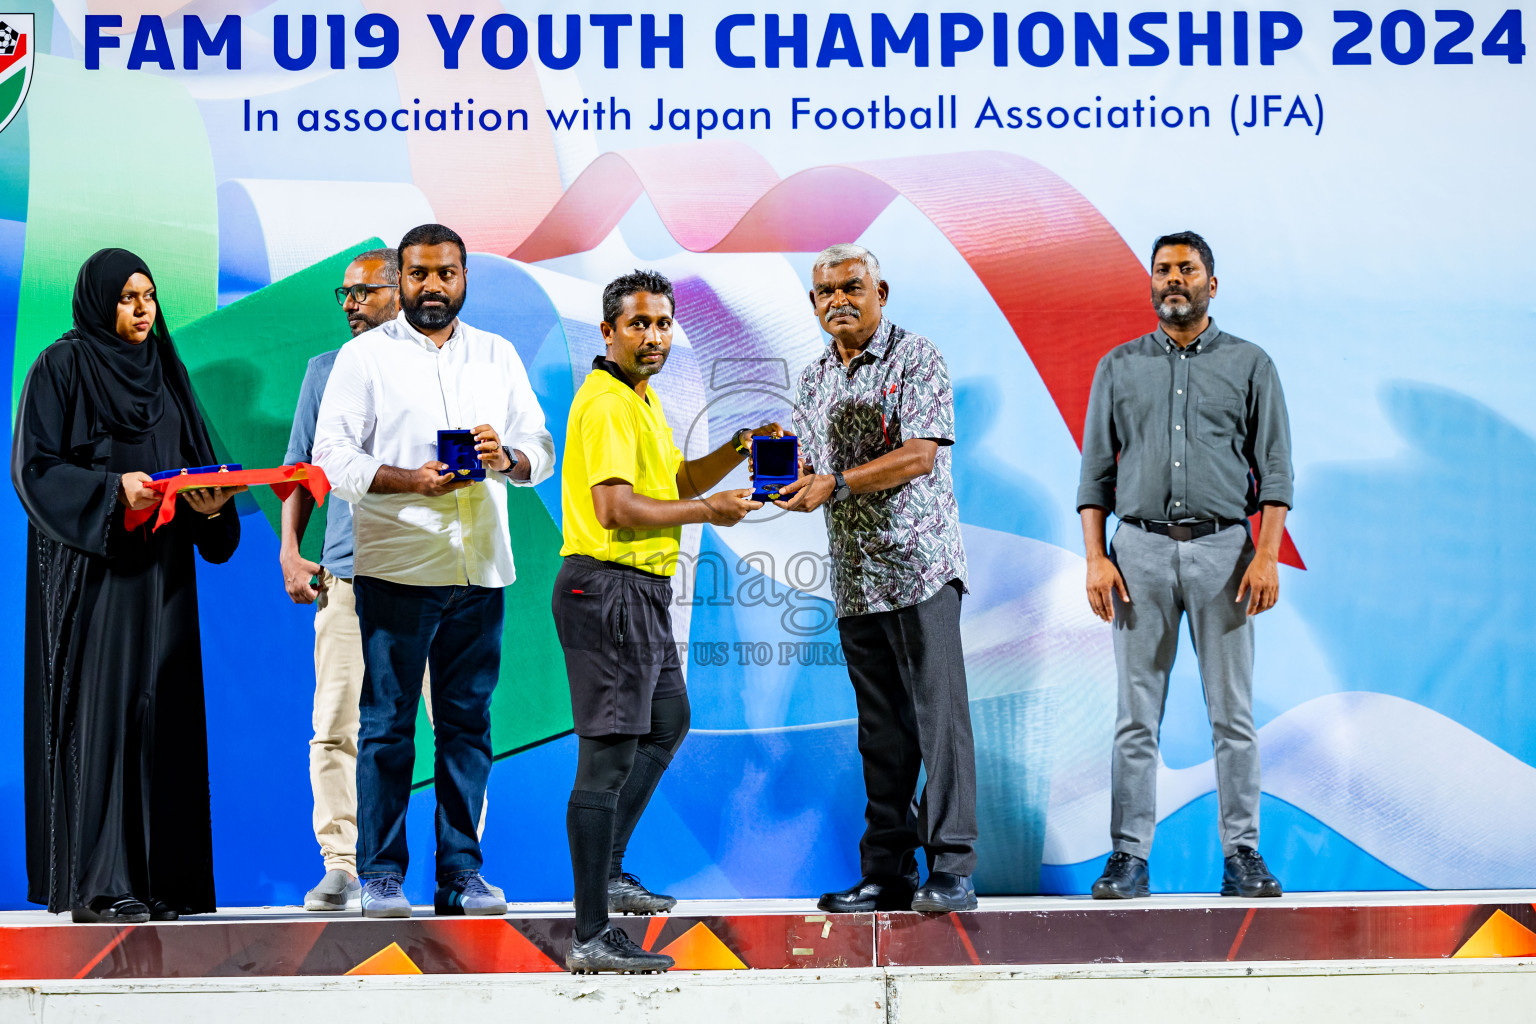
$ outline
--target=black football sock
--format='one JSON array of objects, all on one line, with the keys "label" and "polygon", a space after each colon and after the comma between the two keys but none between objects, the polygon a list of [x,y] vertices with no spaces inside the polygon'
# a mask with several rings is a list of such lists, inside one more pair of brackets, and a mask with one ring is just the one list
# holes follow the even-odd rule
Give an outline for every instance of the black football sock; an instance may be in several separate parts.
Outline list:
[{"label": "black football sock", "polygon": [[628,843],[664,772],[672,760],[672,754],[662,747],[642,742],[637,749],[632,767],[618,796],[611,862],[608,869],[608,878],[617,878],[622,872],[622,864]]},{"label": "black football sock", "polygon": [[608,926],[607,870],[613,847],[617,794],[573,789],[568,803],[567,828],[573,870],[576,941],[585,942],[603,932]]}]

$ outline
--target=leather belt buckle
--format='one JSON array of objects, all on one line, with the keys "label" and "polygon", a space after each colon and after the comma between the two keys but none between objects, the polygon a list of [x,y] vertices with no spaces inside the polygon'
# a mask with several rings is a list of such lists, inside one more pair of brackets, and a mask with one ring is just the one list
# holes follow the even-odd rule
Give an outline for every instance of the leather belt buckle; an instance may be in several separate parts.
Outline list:
[{"label": "leather belt buckle", "polygon": [[1174,524],[1169,524],[1167,528],[1167,536],[1176,541],[1185,542],[1194,539],[1194,533],[1193,529],[1190,525]]}]

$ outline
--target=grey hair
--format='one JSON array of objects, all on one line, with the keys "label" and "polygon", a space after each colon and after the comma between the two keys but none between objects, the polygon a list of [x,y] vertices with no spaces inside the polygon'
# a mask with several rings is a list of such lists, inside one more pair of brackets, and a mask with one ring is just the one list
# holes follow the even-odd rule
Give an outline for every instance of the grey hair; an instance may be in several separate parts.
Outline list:
[{"label": "grey hair", "polygon": [[359,254],[352,259],[354,263],[362,261],[381,261],[384,265],[384,271],[385,283],[391,286],[398,285],[400,272],[398,252],[395,248],[376,248]]},{"label": "grey hair", "polygon": [[867,248],[854,243],[840,243],[828,247],[819,254],[813,263],[812,272],[820,268],[825,268],[856,260],[862,262],[873,281],[877,284],[883,281],[878,260]]}]

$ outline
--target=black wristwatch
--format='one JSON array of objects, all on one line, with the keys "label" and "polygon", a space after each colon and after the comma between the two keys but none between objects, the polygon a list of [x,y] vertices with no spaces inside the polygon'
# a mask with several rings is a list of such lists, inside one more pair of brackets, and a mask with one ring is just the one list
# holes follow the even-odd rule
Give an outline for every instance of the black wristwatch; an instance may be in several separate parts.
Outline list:
[{"label": "black wristwatch", "polygon": [[502,445],[502,450],[506,455],[509,461],[508,468],[502,472],[505,474],[510,475],[515,468],[519,461],[513,449],[506,445]]},{"label": "black wristwatch", "polygon": [[835,502],[841,502],[850,497],[852,492],[843,475],[840,471],[833,471],[832,475],[834,480],[834,489],[831,500]]}]

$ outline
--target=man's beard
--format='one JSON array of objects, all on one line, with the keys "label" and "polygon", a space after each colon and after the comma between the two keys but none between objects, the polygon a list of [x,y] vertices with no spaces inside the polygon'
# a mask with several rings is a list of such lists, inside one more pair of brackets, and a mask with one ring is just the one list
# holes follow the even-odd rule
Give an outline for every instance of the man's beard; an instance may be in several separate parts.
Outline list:
[{"label": "man's beard", "polygon": [[396,317],[394,312],[386,310],[374,318],[360,311],[349,319],[349,326],[354,337],[369,330],[376,328]]},{"label": "man's beard", "polygon": [[633,364],[625,369],[627,373],[636,379],[647,378],[660,372],[669,357],[669,352],[662,352],[660,361],[653,364],[641,362],[640,357],[642,353],[637,351],[634,356]]},{"label": "man's beard", "polygon": [[[407,320],[414,328],[423,333],[439,330],[452,323],[463,305],[465,297],[462,293],[455,301],[439,293],[420,293],[413,303],[402,300],[402,306]],[[422,300],[429,297],[443,299],[446,305],[422,306]]]},{"label": "man's beard", "polygon": [[[1209,297],[1197,298],[1180,289],[1170,289],[1156,295],[1156,313],[1161,321],[1180,327],[1188,327],[1200,322],[1206,315],[1209,302]],[[1176,305],[1168,301],[1175,296],[1186,298],[1186,304]]]}]

